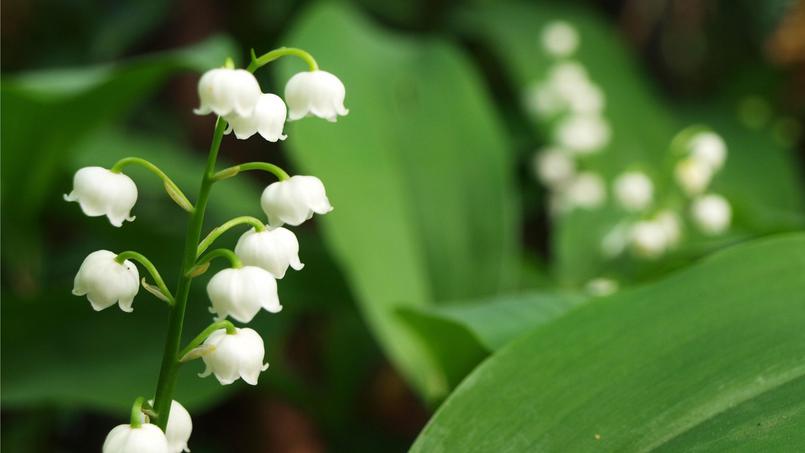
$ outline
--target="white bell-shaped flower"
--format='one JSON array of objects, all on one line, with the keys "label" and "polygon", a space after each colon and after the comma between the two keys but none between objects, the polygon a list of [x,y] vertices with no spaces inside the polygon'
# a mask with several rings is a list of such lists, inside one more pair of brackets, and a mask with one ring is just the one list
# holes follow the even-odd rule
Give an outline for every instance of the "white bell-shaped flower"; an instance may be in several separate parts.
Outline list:
[{"label": "white bell-shaped flower", "polygon": [[543,47],[548,54],[558,57],[565,57],[574,53],[579,44],[579,38],[577,30],[568,22],[557,20],[546,25],[542,32],[541,39]]},{"label": "white bell-shaped flower", "polygon": [[93,308],[96,312],[118,303],[123,312],[131,312],[133,301],[139,290],[139,273],[137,268],[131,261],[127,260],[120,264],[114,259],[118,256],[111,251],[99,250],[88,255],[82,263],[75,277],[72,293],[77,296],[82,296],[86,295]]},{"label": "white bell-shaped flower", "polygon": [[232,334],[227,334],[226,329],[221,329],[214,332],[205,340],[204,345],[213,347],[211,351],[203,355],[202,359],[206,365],[206,370],[198,376],[205,377],[213,373],[223,386],[232,383],[239,378],[252,385],[256,385],[261,372],[268,368],[268,364],[263,363],[265,353],[264,342],[257,332],[249,328],[235,328],[236,332]]},{"label": "white bell-shaped flower", "polygon": [[680,218],[678,214],[670,209],[666,209],[656,214],[654,220],[663,228],[666,238],[667,246],[672,247],[678,244],[682,235],[682,227]]},{"label": "white bell-shaped flower", "polygon": [[112,225],[120,227],[124,220],[133,221],[136,217],[129,215],[137,200],[138,194],[137,188],[133,180],[123,173],[116,173],[102,167],[83,167],[75,173],[73,181],[73,189],[70,194],[64,195],[64,199],[69,202],[78,202],[83,212],[89,217],[107,216]]},{"label": "white bell-shaped flower", "polygon": [[574,159],[565,151],[558,148],[549,148],[536,153],[534,161],[535,171],[540,181],[547,186],[552,188],[556,188],[561,186],[568,182],[574,176],[576,169],[576,165]]},{"label": "white bell-shaped flower", "polygon": [[251,115],[245,116],[241,116],[237,114],[230,114],[225,117],[229,125],[225,133],[229,133],[233,131],[238,139],[248,139],[257,132],[265,139],[271,142],[287,139],[287,135],[283,134],[283,128],[286,120],[287,110],[285,104],[279,96],[269,93],[261,93]]},{"label": "white bell-shaped flower", "polygon": [[653,184],[649,177],[644,173],[637,171],[629,171],[621,174],[615,179],[613,188],[616,199],[623,208],[630,211],[639,211],[648,207],[652,201],[653,195]]},{"label": "white bell-shaped flower", "polygon": [[119,425],[112,429],[107,436],[102,448],[102,453],[170,453],[167,439],[164,433],[155,425],[148,423],[144,423],[138,427],[134,427],[128,424]]},{"label": "white bell-shaped flower", "polygon": [[311,218],[314,213],[322,215],[333,210],[327,197],[323,183],[317,177],[296,175],[286,180],[274,182],[265,189],[261,197],[261,205],[268,218],[269,225],[276,227],[286,224],[296,226]]},{"label": "white bell-shaped flower", "polygon": [[188,445],[192,432],[192,420],[190,414],[181,404],[174,400],[171,404],[170,412],[165,434],[168,444],[168,449],[169,453],[191,452]]},{"label": "white bell-shaped flower", "polygon": [[299,243],[294,233],[284,227],[270,228],[259,232],[253,228],[243,234],[239,239],[235,248],[235,252],[245,265],[261,267],[269,272],[277,279],[283,278],[289,266],[296,270],[300,270],[304,267],[299,258]]},{"label": "white bell-shaped flower", "polygon": [[709,165],[714,170],[720,169],[725,163],[727,156],[727,146],[719,134],[709,131],[699,133],[692,137],[689,145],[692,157]]},{"label": "white bell-shaped flower", "polygon": [[676,182],[688,196],[693,196],[703,193],[707,188],[710,183],[713,176],[713,168],[705,161],[691,157],[687,157],[679,161],[676,165],[674,170]]},{"label": "white bell-shaped flower", "polygon": [[328,72],[319,70],[297,73],[288,80],[285,89],[285,97],[289,110],[288,117],[289,121],[297,120],[309,115],[335,122],[338,116],[345,116],[348,112],[344,105],[345,95],[345,88],[343,83],[334,75]]},{"label": "white bell-shaped flower", "polygon": [[631,244],[635,253],[644,258],[654,259],[659,257],[664,254],[669,244],[667,235],[664,226],[657,221],[647,220],[636,222],[631,231]]},{"label": "white bell-shaped flower", "polygon": [[198,85],[198,92],[200,100],[200,106],[193,112],[200,115],[205,115],[213,112],[221,117],[234,113],[242,117],[251,115],[261,94],[260,86],[253,74],[243,69],[217,68],[208,71],[202,75]]},{"label": "white bell-shaped flower", "polygon": [[722,233],[728,229],[731,223],[732,211],[729,203],[724,197],[714,194],[709,194],[694,200],[691,206],[691,215],[694,223],[701,232],[708,235],[714,235]]},{"label": "white bell-shaped flower", "polygon": [[573,114],[560,122],[555,132],[555,138],[558,144],[562,147],[578,154],[590,154],[599,151],[610,143],[611,135],[611,129],[608,123],[604,117],[597,114]]},{"label": "white bell-shaped flower", "polygon": [[245,266],[240,268],[230,268],[220,271],[211,278],[207,286],[207,292],[212,304],[211,311],[218,315],[219,321],[229,317],[243,323],[249,323],[259,311],[263,308],[272,313],[278,313],[282,308],[278,298],[276,281],[273,275],[260,267],[252,266]]}]

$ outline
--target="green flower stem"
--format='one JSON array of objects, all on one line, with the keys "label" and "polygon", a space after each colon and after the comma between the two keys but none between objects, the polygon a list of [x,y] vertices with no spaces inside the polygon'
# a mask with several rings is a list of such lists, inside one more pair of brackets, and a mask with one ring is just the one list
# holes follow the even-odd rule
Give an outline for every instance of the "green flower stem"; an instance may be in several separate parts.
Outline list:
[{"label": "green flower stem", "polygon": [[273,174],[281,181],[287,180],[290,176],[284,170],[277,166],[266,162],[249,162],[224,169],[218,172],[214,176],[215,181],[227,179],[234,176],[243,171],[249,171],[256,170],[268,172]]},{"label": "green flower stem", "polygon": [[232,219],[219,226],[214,229],[199,243],[196,254],[199,256],[211,245],[212,245],[217,238],[230,229],[241,224],[248,224],[253,226],[256,231],[265,231],[265,226],[263,222],[256,218],[251,216],[241,216]]},{"label": "green flower stem", "polygon": [[169,289],[167,287],[159,272],[150,260],[143,255],[135,251],[125,251],[116,256],[115,261],[121,264],[128,259],[134,260],[141,264],[151,275],[160,291],[167,299],[170,305],[175,305],[175,300]]},{"label": "green flower stem", "polygon": [[138,397],[133,404],[131,410],[130,420],[130,424],[132,428],[140,428],[142,424],[142,407],[145,401],[145,397]]},{"label": "green flower stem", "polygon": [[140,165],[156,175],[163,181],[165,189],[168,194],[180,207],[188,212],[192,212],[194,208],[193,206],[175,182],[165,173],[158,167],[152,163],[144,159],[136,157],[127,157],[117,161],[109,170],[115,173],[120,173],[125,166],[130,165]]},{"label": "green flower stem", "polygon": [[221,329],[226,329],[227,334],[236,334],[236,329],[232,322],[224,320],[218,321],[211,324],[200,333],[178,354],[180,358],[187,356],[192,350],[198,347],[214,332]]},{"label": "green flower stem", "polygon": [[164,432],[168,420],[177,373],[180,363],[178,354],[180,347],[183,324],[192,277],[187,275],[188,271],[195,266],[197,248],[201,235],[206,207],[214,180],[215,166],[219,149],[226,127],[226,123],[220,116],[217,120],[208,158],[195,208],[192,212],[188,223],[183,255],[183,261],[176,292],[176,302],[171,313],[161,368],[156,391],[154,409],[157,415],[156,423]]},{"label": "green flower stem", "polygon": [[301,58],[308,64],[310,71],[314,71],[318,70],[318,65],[312,55],[302,49],[282,47],[268,52],[258,57],[256,55],[253,48],[251,51],[251,61],[249,66],[245,69],[253,73],[261,67],[275,60],[284,56],[295,56]]},{"label": "green flower stem", "polygon": [[215,258],[222,257],[228,259],[234,268],[241,268],[243,265],[239,257],[231,250],[224,248],[220,248],[209,252],[198,260],[194,267],[188,271],[192,275],[194,268],[196,268],[204,266]]}]

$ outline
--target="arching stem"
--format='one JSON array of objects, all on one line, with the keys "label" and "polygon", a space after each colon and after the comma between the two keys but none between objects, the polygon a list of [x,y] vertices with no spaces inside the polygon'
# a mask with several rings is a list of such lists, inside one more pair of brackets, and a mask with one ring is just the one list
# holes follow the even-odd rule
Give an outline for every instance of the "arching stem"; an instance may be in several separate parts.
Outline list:
[{"label": "arching stem", "polygon": [[238,225],[247,224],[253,226],[256,231],[265,231],[265,226],[263,222],[256,218],[251,216],[241,216],[232,219],[219,226],[214,229],[199,243],[196,254],[200,256],[209,246],[213,244],[215,240],[228,230]]},{"label": "arching stem", "polygon": [[115,173],[120,173],[125,166],[130,165],[140,165],[156,175],[162,180],[166,191],[173,201],[177,203],[181,208],[188,212],[192,212],[194,208],[193,205],[187,198],[178,186],[167,174],[154,164],[144,159],[136,157],[127,157],[117,161],[109,170]]},{"label": "arching stem", "polygon": [[126,260],[129,259],[136,261],[142,265],[147,270],[154,280],[159,290],[167,300],[170,305],[175,305],[175,300],[169,289],[167,287],[159,272],[150,260],[143,255],[135,251],[125,251],[116,256],[115,261],[121,264]]},{"label": "arching stem", "polygon": [[257,58],[256,54],[253,48],[251,51],[251,61],[249,66],[245,69],[253,73],[261,67],[279,58],[286,56],[295,56],[302,59],[308,64],[310,71],[314,71],[318,70],[318,65],[312,55],[302,49],[282,47],[268,52]]}]

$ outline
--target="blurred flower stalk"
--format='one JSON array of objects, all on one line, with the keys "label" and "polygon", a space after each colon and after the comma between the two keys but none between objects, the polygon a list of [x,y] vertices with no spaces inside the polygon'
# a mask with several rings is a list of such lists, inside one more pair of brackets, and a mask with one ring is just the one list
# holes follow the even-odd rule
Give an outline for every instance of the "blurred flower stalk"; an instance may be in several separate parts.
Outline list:
[{"label": "blurred flower stalk", "polygon": [[[297,237],[282,225],[298,226],[316,214],[325,214],[332,210],[322,182],[314,176],[291,176],[275,165],[264,162],[251,162],[220,170],[216,170],[216,161],[224,135],[234,132],[235,138],[245,140],[256,134],[271,142],[286,139],[283,129],[286,121],[315,116],[332,122],[349,112],[344,106],[345,87],[337,77],[320,69],[312,56],[301,49],[279,48],[259,57],[252,51],[250,65],[244,69],[236,69],[231,58],[221,67],[203,73],[198,86],[200,105],[194,113],[217,115],[215,130],[199,192],[193,204],[168,175],[151,162],[135,157],[124,158],[110,168],[86,167],[76,171],[73,190],[65,199],[79,204],[85,214],[92,217],[106,216],[115,227],[136,219],[130,214],[137,201],[137,185],[121,171],[130,164],[144,167],[161,179],[167,193],[189,216],[180,277],[174,293],[170,291],[154,264],[137,251],[126,251],[118,254],[107,250],[94,251],[84,260],[75,278],[73,295],[86,296],[95,311],[118,304],[125,313],[133,311],[132,305],[140,286],[170,306],[170,320],[157,388],[152,401],[140,396],[134,402],[129,423],[117,426],[108,435],[103,447],[105,453],[141,452],[162,453],[186,451],[192,428],[190,414],[173,398],[178,368],[184,363],[201,358],[207,367],[200,376],[214,375],[223,386],[240,379],[256,386],[260,372],[266,370],[264,341],[254,329],[236,327],[228,318],[247,324],[262,310],[277,314],[282,310],[277,291],[277,280],[283,278],[288,268],[302,270]],[[205,238],[201,236],[208,199],[214,184],[245,171],[265,171],[279,179],[267,187],[259,200],[268,222],[249,216],[236,217],[215,228]],[[225,259],[230,267],[218,272],[208,281],[207,290],[215,320],[182,349],[181,344],[183,322],[193,279],[205,273],[215,258]],[[284,56],[295,56],[307,62],[310,71],[298,73],[287,82],[284,100],[273,93],[263,93],[253,73],[262,66]],[[252,227],[240,237],[234,251],[224,248],[207,251],[224,231],[243,225]],[[135,264],[140,264],[154,280],[155,286],[142,279]]]},{"label": "blurred flower stalk", "polygon": [[[711,182],[727,162],[727,146],[719,135],[703,126],[691,126],[679,132],[669,145],[665,167],[658,169],[650,168],[644,162],[632,162],[610,181],[592,169],[591,159],[607,152],[612,146],[612,129],[606,115],[606,94],[592,78],[583,64],[574,57],[582,43],[579,33],[571,23],[559,20],[546,24],[541,31],[539,42],[544,53],[553,61],[544,78],[534,81],[525,88],[523,99],[525,107],[538,123],[545,127],[548,144],[534,155],[533,166],[536,177],[549,190],[549,212],[555,218],[576,210],[604,210],[610,197],[619,216],[609,231],[599,238],[601,256],[608,261],[623,256],[628,251],[632,257],[641,260],[656,260],[681,245],[687,224],[704,236],[721,235],[730,228],[732,213],[731,204],[723,196],[710,192]],[[588,292],[599,295],[611,293],[617,289],[617,282],[606,277],[597,277],[588,283]]]}]

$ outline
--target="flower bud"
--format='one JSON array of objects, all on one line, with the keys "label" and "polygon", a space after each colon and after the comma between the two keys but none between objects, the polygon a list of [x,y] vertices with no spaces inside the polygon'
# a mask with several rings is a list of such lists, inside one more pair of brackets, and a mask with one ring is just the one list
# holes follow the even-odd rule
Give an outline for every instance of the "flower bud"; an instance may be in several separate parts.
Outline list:
[{"label": "flower bud", "polygon": [[282,308],[279,301],[275,278],[267,271],[257,266],[245,266],[241,268],[230,268],[220,271],[211,278],[207,286],[207,292],[212,304],[212,311],[217,314],[219,320],[229,317],[243,323],[249,323],[259,311],[263,308],[272,313],[278,313]]},{"label": "flower bud", "polygon": [[134,427],[128,424],[119,425],[112,429],[107,436],[102,448],[103,453],[171,453],[166,436],[157,426],[149,423],[144,423],[138,427]]},{"label": "flower bud", "polygon": [[334,75],[328,72],[319,70],[298,73],[291,77],[285,86],[285,97],[289,110],[289,121],[297,120],[309,115],[325,119],[332,122],[336,122],[337,116],[346,116],[349,110],[344,107],[345,88],[342,82]]},{"label": "flower bud", "polygon": [[65,200],[69,202],[77,201],[86,216],[95,217],[106,215],[113,226],[120,227],[124,220],[132,221],[136,218],[129,213],[136,203],[138,193],[137,188],[132,179],[122,173],[115,173],[105,168],[92,166],[81,168],[75,173],[73,181],[73,189],[70,194],[64,196]]},{"label": "flower bud", "polygon": [[606,198],[606,193],[604,181],[600,175],[590,172],[580,173],[573,179],[565,190],[563,198],[570,208],[578,207],[588,209],[596,208],[602,205]]},{"label": "flower bud", "polygon": [[705,131],[697,134],[691,138],[690,145],[691,155],[693,158],[705,163],[714,171],[719,169],[724,165],[727,155],[727,148],[725,143],[719,135],[710,131]]},{"label": "flower bud", "polygon": [[286,224],[296,226],[311,218],[314,213],[322,215],[333,210],[327,197],[323,183],[317,177],[295,175],[286,180],[274,182],[265,189],[261,197],[261,205],[268,218],[269,225],[276,227]]},{"label": "flower bud", "polygon": [[681,238],[682,232],[682,228],[679,216],[676,212],[667,209],[658,213],[653,219],[663,228],[666,238],[667,246],[672,247],[678,244]]},{"label": "flower bud", "polygon": [[688,157],[678,162],[675,167],[675,177],[678,184],[688,196],[694,196],[700,194],[705,191],[711,180],[713,175],[713,170],[711,166],[702,160],[691,157]]},{"label": "flower bud", "polygon": [[614,183],[614,190],[615,196],[622,207],[630,211],[639,211],[648,207],[652,201],[653,195],[653,184],[646,174],[636,171],[632,171],[623,173],[617,177]]},{"label": "flower bud", "polygon": [[597,297],[603,297],[617,292],[619,287],[618,282],[609,278],[599,277],[588,281],[585,285],[586,292],[591,295]]},{"label": "flower bud", "polygon": [[631,231],[631,243],[634,250],[638,255],[645,258],[654,259],[662,255],[666,250],[668,246],[668,237],[662,224],[656,221],[649,221],[647,220],[638,222],[634,225]]},{"label": "flower bud", "polygon": [[541,182],[545,185],[552,188],[557,188],[568,182],[575,175],[575,162],[566,151],[556,148],[548,148],[535,155],[534,165],[536,174]]},{"label": "flower bud", "polygon": [[556,130],[556,141],[564,148],[578,154],[590,154],[599,151],[603,148],[608,145],[611,137],[611,130],[609,125],[605,118],[597,114],[573,114],[560,122]]},{"label": "flower bud", "polygon": [[74,280],[74,286],[72,293],[77,296],[86,295],[94,310],[99,311],[117,303],[124,312],[131,312],[133,300],[139,290],[139,274],[136,266],[131,261],[127,260],[120,264],[114,259],[118,256],[111,251],[99,250],[88,255],[82,263]]},{"label": "flower bud", "polygon": [[229,133],[233,131],[238,139],[248,139],[257,132],[265,139],[271,142],[287,139],[287,135],[283,134],[283,129],[286,118],[287,112],[286,106],[279,96],[269,93],[262,93],[259,97],[251,115],[245,116],[234,114],[227,115],[225,118],[229,125],[225,133]]},{"label": "flower bud", "polygon": [[224,116],[234,113],[242,117],[246,117],[251,115],[261,93],[260,87],[254,75],[247,71],[242,69],[216,68],[206,72],[199,81],[198,90],[201,105],[193,112],[199,115],[205,115],[213,112],[217,115]]},{"label": "flower bud", "polygon": [[192,420],[189,413],[181,404],[174,400],[171,404],[170,412],[165,434],[168,444],[168,452],[171,453],[189,452],[188,443],[192,433]]},{"label": "flower bud", "polygon": [[578,33],[572,25],[564,21],[557,20],[546,25],[542,32],[541,39],[543,47],[548,54],[558,57],[565,57],[574,53],[579,44],[579,38]]},{"label": "flower bud", "polygon": [[722,233],[730,227],[732,213],[730,205],[724,197],[714,194],[708,194],[695,200],[691,206],[691,213],[694,223],[702,233],[709,235],[714,235]]},{"label": "flower bud", "polygon": [[235,248],[235,252],[245,265],[255,266],[265,269],[278,279],[283,278],[289,266],[296,270],[300,270],[305,266],[301,262],[298,255],[299,249],[298,241],[293,232],[282,227],[277,227],[258,232],[253,228],[242,235],[239,239]]},{"label": "flower bud", "polygon": [[212,351],[204,355],[202,359],[206,365],[206,370],[198,376],[205,377],[213,373],[222,385],[229,385],[239,378],[252,385],[256,385],[260,373],[268,368],[268,364],[263,364],[265,352],[263,340],[252,328],[235,328],[236,332],[232,334],[227,334],[226,329],[221,329],[214,332],[205,340],[204,344],[215,346]]}]

